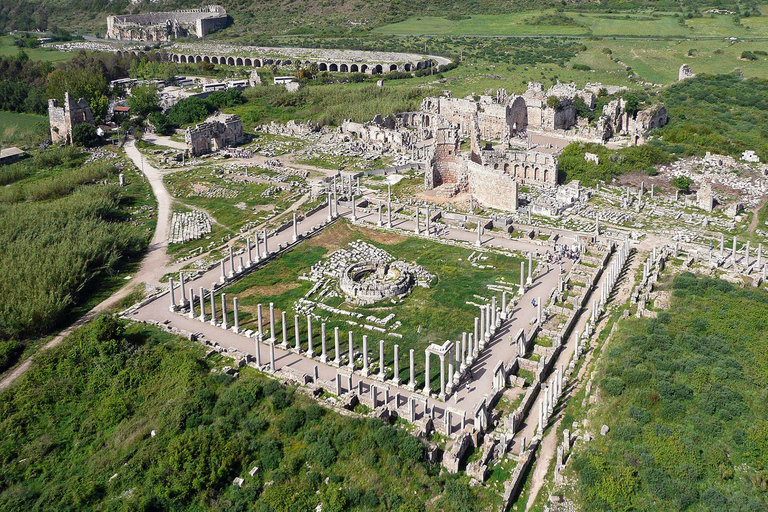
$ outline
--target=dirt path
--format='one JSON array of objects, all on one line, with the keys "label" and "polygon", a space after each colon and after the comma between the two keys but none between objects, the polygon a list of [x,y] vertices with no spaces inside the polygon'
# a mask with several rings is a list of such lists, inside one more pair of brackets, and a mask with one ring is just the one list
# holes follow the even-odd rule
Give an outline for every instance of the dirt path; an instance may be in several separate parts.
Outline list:
[{"label": "dirt path", "polygon": [[756,208],[754,209],[752,218],[750,223],[747,229],[747,233],[753,233],[757,227],[759,220],[759,213],[762,208],[768,203],[768,198],[764,198]]}]

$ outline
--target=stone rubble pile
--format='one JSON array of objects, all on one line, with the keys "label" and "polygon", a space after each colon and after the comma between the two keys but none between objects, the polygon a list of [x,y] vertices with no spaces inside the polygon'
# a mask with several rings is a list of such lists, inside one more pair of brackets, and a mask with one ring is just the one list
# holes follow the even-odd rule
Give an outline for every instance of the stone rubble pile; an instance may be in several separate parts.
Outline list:
[{"label": "stone rubble pile", "polygon": [[183,212],[173,212],[171,227],[171,234],[169,238],[169,243],[183,243],[189,241],[198,239],[211,232],[211,224],[210,219],[206,213],[201,211]]}]

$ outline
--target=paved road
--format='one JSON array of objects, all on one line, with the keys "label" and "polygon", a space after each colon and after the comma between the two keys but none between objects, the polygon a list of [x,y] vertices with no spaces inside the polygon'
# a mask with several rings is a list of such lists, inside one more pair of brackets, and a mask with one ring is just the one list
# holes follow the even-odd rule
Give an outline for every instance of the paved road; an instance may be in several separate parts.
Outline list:
[{"label": "paved road", "polygon": [[[433,397],[429,399],[429,405],[435,408],[436,417],[440,418],[446,406],[471,413],[473,407],[492,389],[492,370],[499,360],[509,360],[516,355],[516,348],[511,346],[507,337],[523,328],[530,329],[530,320],[537,314],[530,301],[534,298],[545,297],[557,282],[556,271],[552,270],[538,276],[512,312],[512,317],[489,343],[472,368],[474,380],[473,385],[469,390],[463,385],[455,398],[450,396],[447,404]],[[136,320],[158,322],[169,322],[170,326],[189,332],[200,332],[207,338],[220,344],[256,356],[256,345],[254,340],[180,314],[169,312],[170,298],[167,294],[139,309],[132,317]],[[335,380],[338,369],[330,364],[321,363],[318,358],[311,359],[293,352],[275,348],[277,370],[289,368],[312,376],[316,365],[320,379],[330,381]],[[545,251],[543,247],[529,242],[484,236],[482,242],[484,247],[497,247],[518,251]],[[197,295],[201,286],[208,289],[220,279],[220,269],[216,267],[189,284]],[[303,233],[326,222],[329,210],[323,209],[310,216],[299,224],[299,232]],[[476,242],[477,234],[450,228],[443,231],[445,237],[458,241]],[[290,242],[293,230],[289,229],[269,238],[269,246],[272,251],[280,244]],[[394,399],[394,393],[399,391],[401,400],[398,405],[404,405],[403,399],[412,394],[402,385],[397,387],[390,379],[386,384],[391,388],[390,401]],[[393,228],[412,231],[416,228],[413,220],[393,219]],[[366,389],[370,384],[383,385],[375,379],[353,375],[353,388],[362,380]],[[378,214],[358,211],[358,220],[375,224]],[[263,365],[269,364],[268,347],[262,344],[260,357]],[[377,340],[370,343],[369,351],[372,361],[378,357]],[[293,317],[289,315],[289,346],[293,346]],[[349,209],[339,206],[340,214],[348,218],[352,213]],[[361,348],[361,333],[355,336],[356,348]],[[407,354],[401,354],[401,369],[407,364]],[[315,353],[319,354],[319,342],[315,334]],[[346,354],[346,338],[343,338],[341,352]],[[454,416],[453,429],[458,428],[459,419]],[[432,390],[439,389],[439,382],[432,382]],[[571,266],[567,261],[563,268],[567,271]],[[210,319],[210,301],[206,310]],[[387,350],[392,351],[391,343],[387,343]],[[344,390],[348,389],[348,383],[343,381]],[[306,350],[306,340],[302,340],[303,349]],[[433,358],[433,367],[439,363]],[[283,331],[277,327],[278,336]],[[314,330],[319,332],[319,327],[315,325]]]}]

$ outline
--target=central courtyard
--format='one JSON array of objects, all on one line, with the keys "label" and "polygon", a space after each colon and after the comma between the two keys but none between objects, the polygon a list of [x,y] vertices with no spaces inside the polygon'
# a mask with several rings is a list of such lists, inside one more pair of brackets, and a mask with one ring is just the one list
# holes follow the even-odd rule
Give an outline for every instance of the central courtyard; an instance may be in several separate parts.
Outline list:
[{"label": "central courtyard", "polygon": [[[294,315],[298,315],[302,344],[307,341],[307,315],[312,317],[314,345],[319,346],[321,324],[325,324],[329,360],[336,357],[333,340],[335,327],[339,329],[341,341],[340,357],[342,364],[348,365],[347,333],[352,331],[358,360],[364,334],[368,336],[368,349],[373,352],[384,339],[386,371],[391,375],[394,355],[392,348],[396,343],[400,349],[399,378],[408,380],[407,356],[410,349],[414,350],[418,369],[424,369],[424,351],[431,343],[442,344],[447,340],[460,340],[463,332],[472,332],[475,317],[480,316],[479,307],[491,304],[493,296],[500,301],[504,292],[511,298],[519,291],[521,256],[504,251],[478,250],[359,226],[342,219],[251,273],[220,290],[230,297],[238,297],[241,329],[259,331],[257,306],[262,305],[261,330],[268,336],[270,322],[268,308],[272,302],[278,321],[284,311],[287,318],[287,338],[292,346],[295,338]],[[409,275],[413,281],[402,294],[373,301],[357,301],[341,289],[347,270],[359,267],[356,252],[377,259],[382,268],[365,269],[362,282],[368,282],[387,267],[389,277]],[[283,338],[282,323],[277,321],[275,339]],[[372,358],[371,371],[378,371],[378,358]],[[375,265],[368,261],[359,261],[364,265]],[[432,378],[440,372],[434,367]],[[423,373],[416,378],[423,383]]]}]

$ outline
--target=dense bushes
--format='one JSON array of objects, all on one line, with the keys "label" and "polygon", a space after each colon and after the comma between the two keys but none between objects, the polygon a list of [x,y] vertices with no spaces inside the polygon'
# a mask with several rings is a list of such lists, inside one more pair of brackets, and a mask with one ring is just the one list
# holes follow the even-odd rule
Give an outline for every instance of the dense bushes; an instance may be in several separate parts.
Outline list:
[{"label": "dense bushes", "polygon": [[0,285],[0,371],[12,364],[19,351],[17,340],[48,333],[62,321],[71,307],[93,292],[98,281],[114,273],[129,258],[141,252],[147,244],[146,234],[129,224],[123,203],[126,199],[125,192],[117,186],[96,184],[105,178],[117,178],[114,163],[96,162],[83,165],[80,153],[71,147],[39,152],[34,158],[14,165],[8,184],[0,189],[0,247],[0,269],[4,274]]},{"label": "dense bushes", "polygon": [[664,145],[663,150],[683,155],[703,155],[706,151],[738,157],[745,150],[754,150],[764,162],[768,157],[768,80],[757,78],[744,80],[736,74],[722,75],[699,75],[694,78],[673,84],[660,93],[660,99],[668,107],[671,123],[659,131]]},{"label": "dense bushes", "polygon": [[[460,509],[451,504],[428,510],[476,510],[489,508],[489,492],[469,487],[466,477],[452,477],[443,485],[424,461],[422,443],[405,432],[374,419],[353,419],[323,410],[307,397],[245,369],[237,379],[211,369],[200,358],[200,350],[163,332],[135,324],[126,328],[111,316],[102,316],[71,335],[62,345],[42,355],[15,387],[0,396],[0,510],[22,510],[36,508],[75,510],[108,508],[115,510],[314,510],[320,502],[324,511],[359,510],[425,511],[424,503],[445,491],[452,497],[465,500]],[[247,481],[242,488],[231,485],[238,475]],[[256,466],[258,470],[252,478],[247,473]]]},{"label": "dense bushes", "polygon": [[[613,151],[601,144],[587,143],[571,143],[564,149],[559,158],[558,165],[561,181],[565,182],[577,179],[588,185],[600,181],[609,182],[612,178],[628,172],[644,171],[651,166],[669,163],[672,159],[669,154],[653,144],[629,147]],[[599,162],[588,161],[584,159],[585,152],[598,155]]]},{"label": "dense bushes", "polygon": [[583,510],[716,510],[763,511],[768,507],[765,493],[768,489],[768,394],[768,295],[764,291],[742,290],[729,283],[685,274],[676,278],[672,284],[674,295],[672,309],[655,319],[624,323],[606,352],[600,370],[601,402],[591,424],[607,423],[612,429],[608,436],[601,436],[574,453],[572,466],[578,476],[578,499]]}]

